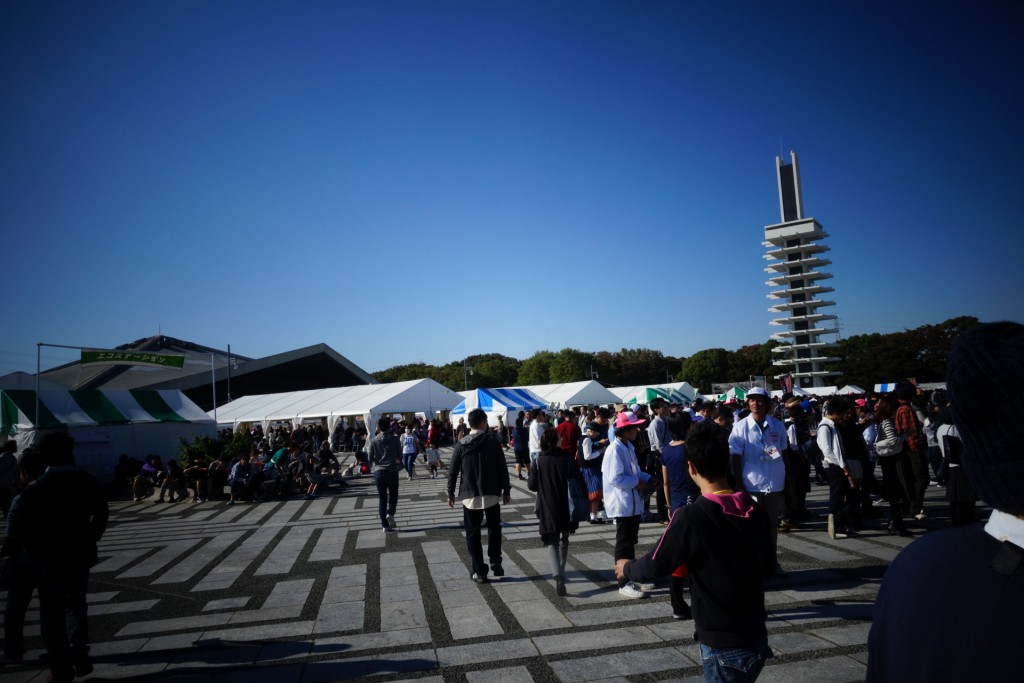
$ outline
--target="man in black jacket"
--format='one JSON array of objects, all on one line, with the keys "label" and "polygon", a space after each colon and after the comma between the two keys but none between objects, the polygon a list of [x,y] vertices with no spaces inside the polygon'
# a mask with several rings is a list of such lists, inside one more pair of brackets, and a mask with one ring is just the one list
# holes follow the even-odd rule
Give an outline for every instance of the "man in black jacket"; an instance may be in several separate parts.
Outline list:
[{"label": "man in black jacket", "polygon": [[89,645],[86,596],[90,569],[97,561],[97,544],[105,530],[109,512],[99,484],[89,473],[75,469],[73,456],[74,440],[67,432],[54,432],[43,438],[39,447],[48,468],[23,494],[20,513],[9,520],[9,537],[23,544],[39,567],[38,582],[41,633],[48,653],[51,675],[48,680],[60,683],[88,675],[94,669],[88,655]]},{"label": "man in black jacket", "polygon": [[487,583],[488,565],[484,563],[481,541],[481,527],[485,519],[488,532],[488,555],[490,562],[490,572],[497,577],[505,576],[502,566],[500,503],[510,503],[510,483],[508,470],[501,445],[488,428],[486,412],[475,408],[468,415],[470,433],[456,443],[450,464],[447,488],[449,507],[454,507],[456,482],[460,483],[458,497],[464,507],[464,522],[467,546],[472,560],[472,579],[478,583]]},{"label": "man in black jacket", "polygon": [[649,582],[657,577],[668,575],[685,563],[691,580],[692,610],[706,680],[727,680],[722,671],[730,670],[728,681],[755,681],[771,652],[767,642],[763,581],[774,573],[775,565],[769,519],[762,508],[746,492],[735,492],[728,487],[729,453],[726,434],[711,419],[694,425],[686,440],[688,472],[702,491],[696,502],[678,510],[655,548],[642,558],[635,560],[620,559],[616,564],[616,576],[621,580]]}]

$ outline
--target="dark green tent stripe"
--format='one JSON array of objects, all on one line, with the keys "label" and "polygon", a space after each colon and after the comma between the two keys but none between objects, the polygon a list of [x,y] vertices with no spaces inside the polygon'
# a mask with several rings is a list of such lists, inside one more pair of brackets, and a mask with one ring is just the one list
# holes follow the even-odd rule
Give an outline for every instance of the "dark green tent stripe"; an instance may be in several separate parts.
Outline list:
[{"label": "dark green tent stripe", "polygon": [[[27,417],[30,422],[35,422],[36,418],[36,392],[31,390],[8,390],[4,392],[14,403],[21,412]],[[57,428],[61,425],[53,414],[41,400],[39,406],[39,424],[35,424],[36,429],[53,429]]]},{"label": "dark green tent stripe", "polygon": [[0,433],[7,435],[11,435],[16,434],[16,426],[18,423],[19,410],[13,400],[5,393],[2,395],[2,403],[0,403]]},{"label": "dark green tent stripe", "polygon": [[121,424],[131,421],[115,407],[99,390],[71,390],[70,395],[74,400],[96,424],[104,425]]},{"label": "dark green tent stripe", "polygon": [[161,395],[155,390],[131,390],[131,394],[143,409],[156,419],[166,422],[187,422],[187,420],[178,414],[166,403]]}]

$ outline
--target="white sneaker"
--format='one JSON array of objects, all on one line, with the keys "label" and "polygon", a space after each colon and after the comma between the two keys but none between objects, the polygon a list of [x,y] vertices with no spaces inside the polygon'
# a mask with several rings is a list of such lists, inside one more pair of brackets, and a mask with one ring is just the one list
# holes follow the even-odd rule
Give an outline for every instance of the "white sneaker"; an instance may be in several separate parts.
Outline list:
[{"label": "white sneaker", "polygon": [[398,528],[394,518],[393,515],[387,515],[386,519],[390,528],[394,529]]},{"label": "white sneaker", "polygon": [[656,589],[655,583],[639,583],[638,585],[642,591],[652,591]]},{"label": "white sneaker", "polygon": [[637,599],[646,597],[646,594],[641,590],[640,585],[634,582],[629,582],[618,589],[619,594],[625,597]]}]

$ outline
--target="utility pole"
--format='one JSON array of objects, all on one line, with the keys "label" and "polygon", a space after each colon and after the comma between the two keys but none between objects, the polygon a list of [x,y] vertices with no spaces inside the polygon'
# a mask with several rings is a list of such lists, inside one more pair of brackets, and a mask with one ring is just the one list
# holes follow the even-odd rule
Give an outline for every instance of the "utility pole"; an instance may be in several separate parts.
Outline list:
[{"label": "utility pole", "polygon": [[468,376],[472,375],[474,370],[472,366],[468,366],[466,360],[464,360],[464,390],[468,392]]}]

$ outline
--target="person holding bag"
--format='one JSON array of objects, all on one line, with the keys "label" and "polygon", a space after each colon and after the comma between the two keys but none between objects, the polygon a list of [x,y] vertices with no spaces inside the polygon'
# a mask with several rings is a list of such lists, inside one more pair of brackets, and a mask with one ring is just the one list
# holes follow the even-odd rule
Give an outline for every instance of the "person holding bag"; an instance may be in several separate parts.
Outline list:
[{"label": "person holding bag", "polygon": [[559,448],[560,435],[555,429],[548,427],[540,437],[541,453],[530,470],[527,485],[529,490],[537,493],[537,505],[538,527],[542,543],[547,549],[558,596],[567,595],[565,584],[565,570],[568,554],[569,536],[578,530],[579,522],[570,518],[569,497],[569,480],[575,480],[582,489],[586,490],[579,468],[569,452]]},{"label": "person holding bag", "polygon": [[891,535],[908,535],[903,518],[904,510],[913,499],[914,477],[912,467],[908,459],[905,438],[897,432],[893,418],[898,405],[894,397],[888,395],[882,397],[876,406],[875,411],[878,433],[874,446],[881,467],[883,479],[883,495],[890,505],[890,514],[887,531]]}]

